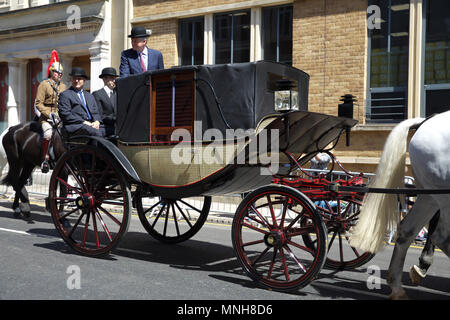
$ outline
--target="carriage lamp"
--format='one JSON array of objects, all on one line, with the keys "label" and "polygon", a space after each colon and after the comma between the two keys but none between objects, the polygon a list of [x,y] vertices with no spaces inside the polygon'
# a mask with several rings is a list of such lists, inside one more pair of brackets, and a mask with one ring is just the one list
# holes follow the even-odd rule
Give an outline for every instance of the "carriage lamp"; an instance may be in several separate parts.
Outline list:
[{"label": "carriage lamp", "polygon": [[354,102],[357,102],[356,97],[350,94],[345,94],[345,95],[341,97],[340,101],[344,102],[342,104],[338,104],[338,116],[340,117],[344,117],[353,119],[354,114]]},{"label": "carriage lamp", "polygon": [[294,111],[299,110],[298,91],[297,87],[293,81],[286,79],[276,81],[276,90],[274,93],[274,105],[275,111],[279,112],[283,112]]}]

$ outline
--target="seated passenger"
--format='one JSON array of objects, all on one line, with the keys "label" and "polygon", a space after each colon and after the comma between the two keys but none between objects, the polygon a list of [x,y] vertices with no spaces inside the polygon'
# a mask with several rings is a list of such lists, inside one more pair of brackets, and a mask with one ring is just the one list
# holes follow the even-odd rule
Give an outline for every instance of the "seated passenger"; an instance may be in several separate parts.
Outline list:
[{"label": "seated passenger", "polygon": [[83,90],[84,83],[88,78],[83,68],[74,67],[70,74],[72,86],[68,89],[60,94],[59,101],[59,115],[63,123],[63,126],[70,135],[82,135],[105,136],[105,131],[102,122],[100,113],[95,99],[92,94]]},{"label": "seated passenger", "polygon": [[103,80],[104,84],[103,88],[92,93],[95,98],[105,127],[106,135],[109,137],[115,135],[116,109],[116,102],[115,81],[118,76],[115,68],[110,67],[102,69],[102,74],[98,77]]}]

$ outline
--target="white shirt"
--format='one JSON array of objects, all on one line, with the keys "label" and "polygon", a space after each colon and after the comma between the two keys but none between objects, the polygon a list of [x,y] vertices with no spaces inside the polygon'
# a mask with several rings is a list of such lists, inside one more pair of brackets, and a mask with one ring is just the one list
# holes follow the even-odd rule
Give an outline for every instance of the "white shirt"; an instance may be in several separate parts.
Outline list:
[{"label": "white shirt", "polygon": [[105,84],[104,89],[108,96],[109,97],[111,98],[111,96],[113,92],[113,90],[112,90],[107,86]]}]

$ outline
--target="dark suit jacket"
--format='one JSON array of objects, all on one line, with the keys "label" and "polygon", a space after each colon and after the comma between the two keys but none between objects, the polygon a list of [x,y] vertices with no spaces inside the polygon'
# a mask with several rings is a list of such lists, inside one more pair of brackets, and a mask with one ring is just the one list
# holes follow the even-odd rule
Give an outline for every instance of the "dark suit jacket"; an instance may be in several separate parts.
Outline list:
[{"label": "dark suit jacket", "polygon": [[[138,52],[132,49],[127,49],[129,50],[122,51],[121,58],[121,62],[119,70],[120,72],[120,77],[126,77],[133,74],[141,74],[142,70],[139,58]],[[148,62],[147,71],[151,71],[160,69],[164,69],[163,57],[160,51],[148,48]]]},{"label": "dark suit jacket", "polygon": [[116,94],[114,91],[110,99],[104,88],[103,88],[92,93],[96,101],[103,123],[104,123],[107,136],[114,135],[115,131],[116,111]]},{"label": "dark suit jacket", "polygon": [[59,115],[67,132],[74,133],[81,129],[85,129],[90,133],[92,128],[82,123],[85,121],[92,121],[90,122],[98,121],[102,124],[102,121],[96,101],[92,94],[84,90],[84,96],[86,101],[87,107],[93,118],[93,120],[89,120],[89,116],[85,110],[76,91],[73,87],[71,87],[60,94],[58,107],[59,111]]}]

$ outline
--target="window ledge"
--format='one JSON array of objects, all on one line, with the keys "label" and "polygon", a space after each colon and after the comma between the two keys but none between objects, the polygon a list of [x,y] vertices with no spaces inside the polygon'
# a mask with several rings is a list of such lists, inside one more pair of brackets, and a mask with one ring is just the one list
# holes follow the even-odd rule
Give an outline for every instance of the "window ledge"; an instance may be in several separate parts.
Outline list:
[{"label": "window ledge", "polygon": [[357,131],[390,131],[398,124],[359,124],[352,128],[352,130]]}]

